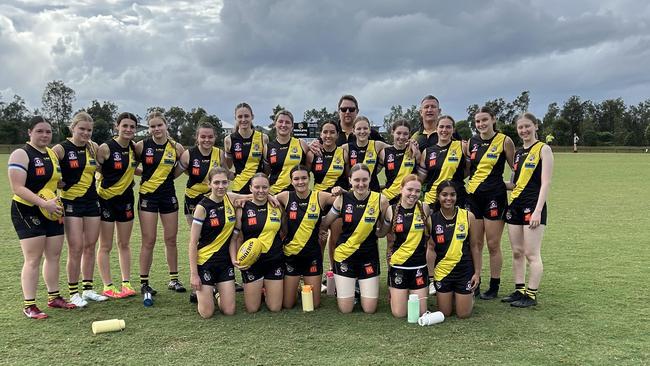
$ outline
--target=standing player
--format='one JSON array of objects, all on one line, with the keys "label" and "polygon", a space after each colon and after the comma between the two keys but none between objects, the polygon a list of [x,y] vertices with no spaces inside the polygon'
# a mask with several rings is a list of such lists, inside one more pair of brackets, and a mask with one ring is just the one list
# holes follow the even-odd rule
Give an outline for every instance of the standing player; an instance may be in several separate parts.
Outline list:
[{"label": "standing player", "polygon": [[[65,232],[68,244],[68,259],[67,263],[68,285],[70,296],[70,302],[81,308],[88,305],[86,300],[105,301],[107,297],[97,294],[92,288],[95,263],[95,247],[99,236],[100,212],[100,206],[95,186],[96,156],[98,148],[97,144],[91,140],[93,128],[93,121],[91,116],[85,112],[75,114],[69,127],[72,137],[55,146],[53,150],[56,154],[60,162],[63,184],[62,199],[65,213],[64,222]],[[79,273],[83,274],[83,297],[79,292]]]},{"label": "standing player", "polygon": [[276,139],[264,145],[264,162],[265,170],[269,177],[271,186],[268,193],[274,195],[286,190],[292,190],[290,172],[294,167],[305,163],[309,149],[306,143],[302,140],[292,136],[293,126],[293,115],[288,110],[281,110],[276,113],[274,120],[274,127],[276,131]]},{"label": "standing player", "polygon": [[245,194],[250,193],[250,181],[255,174],[262,171],[262,160],[264,147],[268,142],[268,136],[260,131],[256,131],[253,126],[253,120],[254,116],[251,108],[249,104],[242,102],[236,106],[235,111],[236,127],[236,131],[224,138],[224,145],[225,155],[228,167],[234,165],[235,171],[235,176],[231,186],[233,192]]},{"label": "standing player", "polygon": [[365,116],[359,116],[355,119],[354,126],[354,132],[356,139],[342,146],[345,152],[344,156],[349,169],[358,163],[364,164],[368,169],[371,175],[369,189],[376,192],[381,191],[378,178],[378,172],[381,167],[378,161],[379,154],[388,145],[381,141],[369,140],[370,132],[370,122]]},{"label": "standing player", "polygon": [[[117,133],[116,137],[99,146],[97,160],[101,174],[97,181],[97,191],[102,212],[100,228],[99,249],[97,253],[97,264],[104,286],[102,294],[109,297],[118,298],[132,296],[136,294],[130,282],[131,268],[131,260],[130,239],[132,232],[134,217],[134,195],[133,191],[134,177],[138,163],[136,160],[134,139],[137,123],[137,117],[131,113],[123,112],[116,119],[115,126]],[[114,231],[117,231],[117,243],[122,282],[120,291],[113,285],[110,267],[110,254],[113,244]]]},{"label": "standing player", "polygon": [[480,295],[481,299],[489,300],[497,297],[500,283],[500,277],[503,259],[500,246],[504,223],[504,215],[507,204],[507,197],[506,188],[503,178],[504,168],[506,161],[512,169],[513,163],[514,145],[511,139],[505,135],[496,131],[496,119],[494,114],[488,107],[481,107],[475,116],[475,126],[478,133],[471,138],[464,154],[470,159],[470,174],[467,186],[468,197],[467,202],[471,211],[475,217],[471,224],[473,229],[471,236],[477,246],[482,250],[485,237],[490,255],[490,286],[488,290]]},{"label": "standing player", "polygon": [[379,163],[384,167],[386,178],[385,188],[382,191],[382,195],[388,199],[390,204],[396,204],[399,200],[399,196],[402,186],[402,181],[406,176],[415,172],[420,155],[420,151],[409,141],[410,125],[405,119],[400,118],[393,122],[391,129],[393,137],[394,144],[383,149],[379,154]]},{"label": "standing player", "polygon": [[58,203],[58,198],[44,199],[37,194],[44,188],[56,193],[61,175],[56,155],[48,146],[52,138],[52,127],[44,118],[37,116],[30,119],[28,132],[29,140],[26,145],[12,152],[8,161],[8,172],[11,189],[14,194],[11,204],[11,215],[13,224],[19,239],[24,259],[21,275],[21,284],[24,298],[23,312],[28,318],[43,319],[48,317],[36,305],[35,299],[39,275],[39,266],[44,256],[43,275],[48,293],[48,307],[70,309],[77,307],[61,297],[59,291],[59,263],[64,233],[63,222],[60,218],[55,220],[46,217],[40,210],[44,210],[50,215],[63,216],[63,210]]},{"label": "standing player", "polygon": [[[537,292],[543,271],[543,265],[541,257],[541,244],[546,224],[547,214],[546,201],[550,187],[554,161],[551,148],[537,139],[538,121],[535,116],[530,113],[524,113],[516,119],[517,132],[523,143],[523,147],[515,153],[513,180],[509,187],[513,189],[510,199],[510,203],[506,215],[506,219],[513,255],[513,274],[515,282],[515,291],[507,297],[501,300],[517,307],[529,307],[537,304]],[[525,284],[525,277],[526,261],[529,267],[529,280],[527,288]]]},{"label": "standing player", "polygon": [[140,185],[138,210],[142,237],[142,243],[140,255],[140,271],[141,293],[149,292],[154,295],[158,292],[149,285],[149,274],[153,259],[153,250],[156,243],[158,216],[162,222],[166,257],[169,270],[169,278],[168,289],[178,292],[186,292],[185,288],[178,278],[178,257],[177,246],[178,216],[178,202],[175,192],[174,182],[175,174],[174,170],[178,160],[183,152],[183,146],[170,138],[167,132],[167,120],[161,112],[156,111],[149,114],[147,120],[151,137],[137,143],[135,147],[136,153],[142,165],[142,177]]}]

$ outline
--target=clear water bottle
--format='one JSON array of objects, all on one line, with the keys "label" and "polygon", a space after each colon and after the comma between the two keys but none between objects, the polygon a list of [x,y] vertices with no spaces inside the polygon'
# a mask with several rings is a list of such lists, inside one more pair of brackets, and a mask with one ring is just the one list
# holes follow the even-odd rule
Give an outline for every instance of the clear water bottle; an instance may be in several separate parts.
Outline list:
[{"label": "clear water bottle", "polygon": [[327,271],[326,273],[326,277],[327,295],[330,296],[335,296],[336,292],[336,288],[335,284],[334,275],[333,271]]},{"label": "clear water bottle", "polygon": [[407,309],[407,313],[408,323],[417,323],[420,316],[420,302],[419,298],[417,294],[410,294],[408,300]]}]

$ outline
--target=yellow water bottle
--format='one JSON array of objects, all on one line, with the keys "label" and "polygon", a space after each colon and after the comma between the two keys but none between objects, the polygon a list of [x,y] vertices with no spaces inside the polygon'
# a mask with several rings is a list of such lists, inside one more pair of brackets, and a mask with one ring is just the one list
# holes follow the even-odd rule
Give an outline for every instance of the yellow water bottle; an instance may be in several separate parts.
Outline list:
[{"label": "yellow water bottle", "polygon": [[313,298],[312,287],[311,285],[303,285],[302,288],[302,292],[301,294],[303,311],[308,312],[310,312],[314,310]]},{"label": "yellow water bottle", "polygon": [[106,332],[120,331],[125,329],[125,321],[122,319],[110,319],[112,320],[96,321],[92,323],[92,328],[93,334],[105,333]]}]

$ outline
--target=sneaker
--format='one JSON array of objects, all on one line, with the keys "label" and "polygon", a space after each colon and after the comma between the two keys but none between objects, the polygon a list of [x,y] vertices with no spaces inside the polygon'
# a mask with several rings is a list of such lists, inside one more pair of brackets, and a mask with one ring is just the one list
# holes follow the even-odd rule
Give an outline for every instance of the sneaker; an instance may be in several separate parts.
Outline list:
[{"label": "sneaker", "polygon": [[70,299],[70,303],[75,305],[78,308],[83,308],[87,306],[88,304],[88,302],[82,298],[82,297],[79,293],[75,293]]},{"label": "sneaker", "polygon": [[121,296],[120,291],[119,293],[114,285],[110,285],[112,286],[104,286],[104,290],[102,291],[102,295],[106,297],[118,299],[122,297]]},{"label": "sneaker", "polygon": [[524,297],[524,293],[523,293],[520,291],[516,290],[509,295],[501,299],[501,302],[508,303],[512,303],[516,301],[520,300]]},{"label": "sneaker", "polygon": [[429,295],[435,295],[436,293],[435,283],[432,280],[429,285],[428,291]]},{"label": "sneaker", "polygon": [[238,292],[243,292],[244,290],[243,286],[240,284],[236,282],[235,283],[235,291]]},{"label": "sneaker", "polygon": [[35,305],[32,305],[28,307],[23,309],[23,312],[26,317],[33,319],[45,319],[49,316],[48,315],[44,313]]},{"label": "sneaker", "polygon": [[510,304],[511,306],[520,308],[524,308],[537,305],[537,300],[532,298],[531,297],[527,295],[523,295],[521,299],[515,301]]},{"label": "sneaker", "polygon": [[59,296],[50,301],[49,299],[47,306],[51,308],[72,309],[76,308],[77,307],[75,304],[67,302],[63,297]]},{"label": "sneaker", "polygon": [[327,286],[323,284],[321,284],[321,293],[326,293],[327,291]]},{"label": "sneaker", "polygon": [[141,294],[143,294],[147,292],[151,294],[152,296],[157,294],[157,291],[147,284],[142,284],[141,289]]},{"label": "sneaker", "polygon": [[194,304],[198,303],[198,299],[196,293],[197,292],[191,291],[189,298],[189,302]]},{"label": "sneaker", "polygon": [[123,298],[133,296],[137,294],[137,292],[135,291],[130,283],[126,283],[121,286],[120,296]]},{"label": "sneaker", "polygon": [[175,279],[176,280],[171,280],[168,284],[168,289],[171,290],[181,293],[186,292],[186,288],[183,285],[179,280]]},{"label": "sneaker", "polygon": [[482,293],[479,295],[480,299],[485,300],[491,300],[497,298],[498,294],[498,287],[496,288],[489,288],[486,292]]},{"label": "sneaker", "polygon": [[88,300],[100,302],[108,300],[108,297],[106,296],[101,295],[91,289],[92,290],[84,290],[82,294],[82,298],[85,300]]}]

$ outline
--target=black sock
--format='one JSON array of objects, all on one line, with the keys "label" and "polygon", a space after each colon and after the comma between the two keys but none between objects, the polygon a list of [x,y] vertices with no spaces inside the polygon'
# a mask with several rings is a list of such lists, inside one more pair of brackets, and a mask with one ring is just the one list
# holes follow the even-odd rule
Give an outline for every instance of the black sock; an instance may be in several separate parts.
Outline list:
[{"label": "black sock", "polygon": [[140,281],[141,285],[148,285],[149,283],[149,278],[148,274],[145,275],[141,274],[140,277]]},{"label": "black sock", "polygon": [[535,300],[537,295],[538,289],[534,289],[528,288],[525,293],[527,293],[525,294],[531,298],[531,299]]},{"label": "black sock", "polygon": [[525,292],[525,284],[523,283],[517,283],[519,284],[515,284],[515,291],[524,294]]},{"label": "black sock", "polygon": [[500,278],[490,278],[490,289],[499,289],[500,282]]}]

